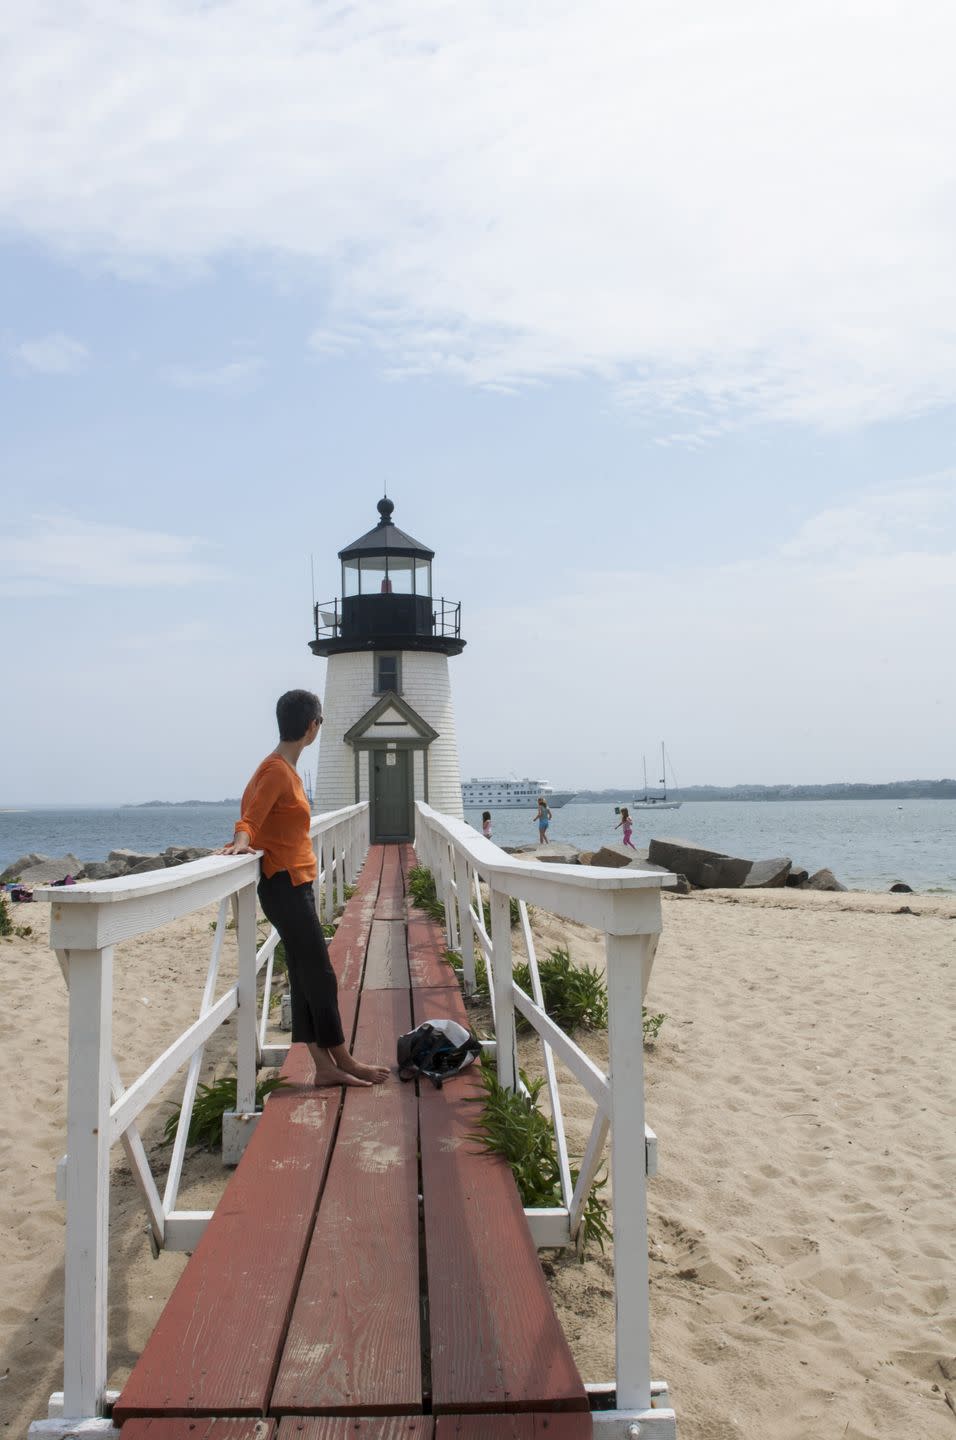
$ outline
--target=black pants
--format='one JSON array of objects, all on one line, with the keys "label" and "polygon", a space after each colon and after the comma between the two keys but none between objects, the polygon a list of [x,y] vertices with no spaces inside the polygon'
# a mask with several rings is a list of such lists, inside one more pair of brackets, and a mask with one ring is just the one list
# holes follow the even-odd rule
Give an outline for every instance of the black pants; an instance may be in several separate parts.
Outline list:
[{"label": "black pants", "polygon": [[331,1048],[345,1043],[337,999],[337,980],[330,961],[321,924],[316,912],[312,882],[293,885],[288,871],[280,871],[270,877],[261,876],[258,886],[258,895],[264,914],[279,933],[285,949],[291,996],[292,1042],[314,1043],[323,1048]]}]

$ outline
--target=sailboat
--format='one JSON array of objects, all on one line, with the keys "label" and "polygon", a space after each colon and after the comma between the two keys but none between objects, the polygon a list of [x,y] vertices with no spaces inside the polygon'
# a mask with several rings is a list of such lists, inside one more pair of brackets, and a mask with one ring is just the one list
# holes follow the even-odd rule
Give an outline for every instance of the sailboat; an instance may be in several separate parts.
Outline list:
[{"label": "sailboat", "polygon": [[662,775],[660,781],[663,791],[661,798],[648,796],[646,764],[646,757],[642,756],[644,783],[643,798],[633,801],[630,808],[635,811],[644,811],[673,810],[681,807],[682,802],[674,799],[668,800],[666,786],[666,760],[664,743],[661,742],[661,765]]}]

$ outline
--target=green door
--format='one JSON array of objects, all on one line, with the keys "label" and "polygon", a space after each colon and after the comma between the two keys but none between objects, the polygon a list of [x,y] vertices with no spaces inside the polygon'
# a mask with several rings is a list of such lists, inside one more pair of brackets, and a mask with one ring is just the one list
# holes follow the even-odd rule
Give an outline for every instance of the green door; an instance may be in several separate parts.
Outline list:
[{"label": "green door", "polygon": [[372,772],[370,828],[372,841],[378,843],[386,841],[407,841],[413,838],[412,809],[411,762],[412,751],[404,749],[376,750],[371,751]]}]

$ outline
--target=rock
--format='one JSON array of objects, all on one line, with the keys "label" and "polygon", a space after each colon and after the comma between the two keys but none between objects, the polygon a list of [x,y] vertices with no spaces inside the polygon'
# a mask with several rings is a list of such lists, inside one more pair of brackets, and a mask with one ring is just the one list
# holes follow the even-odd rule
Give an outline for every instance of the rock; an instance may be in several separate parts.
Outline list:
[{"label": "rock", "polygon": [[49,861],[50,857],[37,853],[32,852],[21,857],[0,874],[0,883],[7,883],[19,879],[25,870]]},{"label": "rock", "polygon": [[792,867],[787,877],[786,886],[793,888],[802,887],[809,878],[809,872],[804,868],[796,868]]},{"label": "rock", "polygon": [[518,847],[510,852],[514,858],[535,860],[555,864],[579,864],[579,852],[576,847],[561,843],[550,843],[545,846],[538,846],[534,845]]},{"label": "rock", "polygon": [[[607,868],[632,868],[647,872],[663,874],[669,873],[667,867],[651,863],[643,851],[634,851],[620,844],[612,844],[603,847],[592,854],[589,860],[585,862],[583,854],[580,858],[580,862]],[[662,885],[662,889],[673,893],[688,894],[692,888],[686,877],[678,873],[670,884]]]},{"label": "rock", "polygon": [[162,858],[166,867],[188,863],[208,856],[214,853],[211,849],[199,847],[169,847],[163,854]]},{"label": "rock", "polygon": [[166,862],[162,856],[157,855],[153,856],[145,856],[140,859],[138,863],[130,866],[125,872],[126,875],[133,875],[145,873],[166,868]]},{"label": "rock", "polygon": [[786,885],[792,863],[788,856],[756,861],[707,850],[688,841],[676,839],[652,839],[648,849],[648,858],[652,865],[660,866],[684,877],[693,886],[704,888],[778,888]]},{"label": "rock", "polygon": [[899,881],[892,884],[889,888],[889,893],[905,893],[909,894],[913,893],[912,887],[904,882],[899,882]]},{"label": "rock", "polygon": [[119,875],[127,873],[125,865],[110,864],[110,862],[97,862],[91,861],[84,863],[83,869],[79,872],[76,878],[82,881],[95,881],[115,878]]},{"label": "rock", "polygon": [[736,888],[742,885],[750,872],[754,862],[707,850],[689,841],[677,839],[651,839],[648,849],[648,858],[651,863],[685,876],[692,885],[702,888]]},{"label": "rock", "polygon": [[30,886],[38,886],[47,885],[71,875],[75,878],[82,867],[82,862],[71,853],[61,857],[45,859],[21,870],[18,877],[23,884]]},{"label": "rock", "polygon": [[801,888],[810,890],[834,892],[839,891],[846,891],[847,887],[840,883],[829,869],[824,868],[813,873]]},{"label": "rock", "polygon": [[635,857],[629,848],[618,844],[603,846],[592,854],[590,863],[595,866],[606,868],[624,868],[630,866]]},{"label": "rock", "polygon": [[755,861],[743,882],[742,888],[783,888],[787,885],[792,863],[789,858]]},{"label": "rock", "polygon": [[126,849],[117,849],[109,852],[107,861],[117,865],[124,865],[127,872],[134,866],[145,860],[158,858],[155,856],[140,852],[136,852]]}]

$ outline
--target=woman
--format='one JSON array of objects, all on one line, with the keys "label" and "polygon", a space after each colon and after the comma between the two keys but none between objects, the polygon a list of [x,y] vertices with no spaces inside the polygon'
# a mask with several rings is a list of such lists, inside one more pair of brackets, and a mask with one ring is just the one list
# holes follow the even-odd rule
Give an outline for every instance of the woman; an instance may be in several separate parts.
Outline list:
[{"label": "woman", "polygon": [[233,841],[218,853],[235,856],[256,849],[263,852],[258,893],[263,912],[278,932],[285,948],[291,996],[293,1042],[306,1044],[315,1066],[315,1086],[366,1086],[386,1080],[388,1068],[361,1064],[353,1058],[345,1043],[337,1000],[337,983],[316,911],[313,886],[317,871],[310,835],[311,809],[296,768],[301,751],[316,740],[323,719],[319,697],[303,689],[283,693],[276,706],[280,740],[274,751],[260,764],[245,789]]}]

